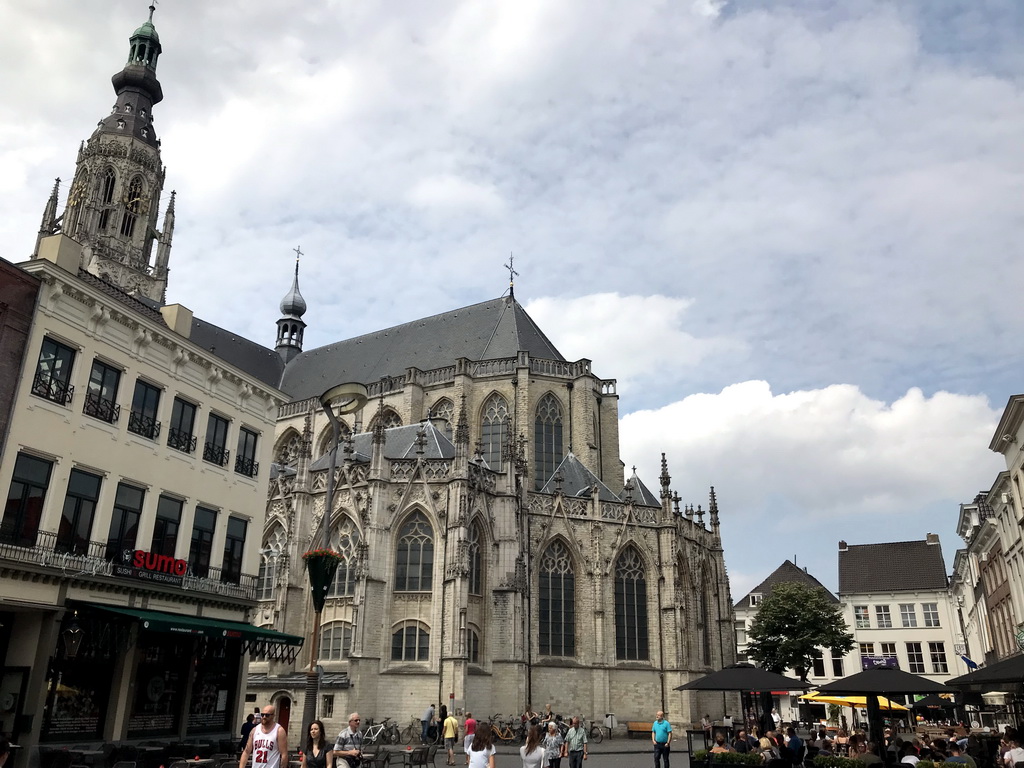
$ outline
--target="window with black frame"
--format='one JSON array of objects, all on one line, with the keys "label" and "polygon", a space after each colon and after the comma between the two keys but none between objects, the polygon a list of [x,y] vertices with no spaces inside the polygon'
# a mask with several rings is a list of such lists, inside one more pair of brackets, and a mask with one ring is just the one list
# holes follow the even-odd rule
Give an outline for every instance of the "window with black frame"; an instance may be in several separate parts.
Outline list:
[{"label": "window with black frame", "polygon": [[150,549],[151,553],[174,557],[176,549],[178,532],[180,524],[183,505],[182,501],[162,494],[158,499],[152,542]]},{"label": "window with black frame", "polygon": [[18,546],[30,547],[35,545],[46,494],[51,476],[52,462],[20,452],[16,460],[2,521],[0,521],[0,541]]},{"label": "window with black frame", "polygon": [[258,474],[258,465],[256,461],[257,433],[242,426],[239,431],[238,446],[236,455],[235,472],[252,478]]},{"label": "window with black frame", "polygon": [[117,395],[121,374],[120,370],[97,359],[93,363],[91,371],[83,410],[85,414],[112,424],[117,422],[120,412],[120,407],[116,402]]},{"label": "window with black frame", "polygon": [[199,578],[204,578],[208,577],[212,554],[212,544],[216,523],[216,511],[198,505],[195,511],[188,562],[193,575]]},{"label": "window with black frame", "polygon": [[214,413],[210,413],[208,423],[203,455],[204,460],[223,467],[228,463],[230,451],[226,448],[229,423],[227,419]]},{"label": "window with black frame", "polygon": [[70,473],[69,480],[57,536],[56,551],[76,555],[86,555],[88,551],[94,517],[102,480],[101,476],[75,468]]},{"label": "window with black frame", "polygon": [[74,388],[70,382],[76,353],[74,349],[46,336],[42,343],[31,390],[32,394],[62,405],[67,405],[71,402]]},{"label": "window with black frame", "polygon": [[128,425],[128,430],[133,433],[151,439],[155,439],[159,436],[161,425],[157,418],[161,392],[160,388],[140,379],[136,382]]},{"label": "window with black frame", "polygon": [[121,563],[131,561],[131,554],[135,550],[139,521],[141,516],[145,494],[145,490],[126,483],[119,483],[117,487],[107,540],[105,556],[107,560]]},{"label": "window with black frame", "polygon": [[238,584],[240,580],[242,568],[242,562],[247,526],[247,521],[234,517],[229,517],[227,526],[221,574],[221,580],[224,582]]},{"label": "window with black frame", "polygon": [[197,409],[195,405],[176,396],[172,408],[172,415],[168,430],[167,446],[186,453],[191,453],[195,451],[197,440],[194,434],[195,420]]}]

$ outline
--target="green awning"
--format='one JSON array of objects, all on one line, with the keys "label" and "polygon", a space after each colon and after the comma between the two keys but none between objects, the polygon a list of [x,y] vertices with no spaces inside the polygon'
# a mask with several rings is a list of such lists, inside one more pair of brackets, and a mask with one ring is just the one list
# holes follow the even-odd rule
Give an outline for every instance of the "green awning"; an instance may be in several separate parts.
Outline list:
[{"label": "green awning", "polygon": [[89,603],[91,607],[107,612],[130,617],[140,622],[141,628],[148,631],[199,636],[241,639],[246,642],[263,646],[273,645],[302,647],[305,638],[239,622],[186,615],[180,615],[155,611]]}]

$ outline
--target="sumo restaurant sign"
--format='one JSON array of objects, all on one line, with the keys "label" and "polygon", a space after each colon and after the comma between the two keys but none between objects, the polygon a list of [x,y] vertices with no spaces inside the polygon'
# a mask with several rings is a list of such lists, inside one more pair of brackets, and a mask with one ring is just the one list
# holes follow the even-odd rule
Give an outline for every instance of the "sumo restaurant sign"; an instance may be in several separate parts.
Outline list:
[{"label": "sumo restaurant sign", "polygon": [[123,555],[123,562],[114,566],[114,575],[132,578],[150,582],[181,586],[188,569],[187,561],[142,550],[126,550]]}]

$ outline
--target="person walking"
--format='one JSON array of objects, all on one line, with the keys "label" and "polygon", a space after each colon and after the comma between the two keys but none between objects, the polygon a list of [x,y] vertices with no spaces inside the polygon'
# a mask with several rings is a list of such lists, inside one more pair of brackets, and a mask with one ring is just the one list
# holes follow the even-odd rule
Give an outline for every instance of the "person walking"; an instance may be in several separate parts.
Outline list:
[{"label": "person walking", "polygon": [[333,752],[327,747],[324,724],[319,720],[314,720],[309,725],[306,736],[306,743],[301,758],[301,768],[333,768]]},{"label": "person walking", "polygon": [[546,768],[546,761],[545,763],[546,752],[542,743],[542,729],[538,726],[529,726],[526,742],[524,746],[520,748],[520,754],[522,761],[522,768]]},{"label": "person walking", "polygon": [[240,732],[241,738],[239,744],[239,750],[244,749],[250,733],[256,726],[256,716],[253,714],[249,714],[241,727]]},{"label": "person walking", "polygon": [[262,708],[260,724],[251,730],[245,746],[240,757],[239,768],[245,768],[251,754],[253,759],[253,768],[281,768],[281,755],[287,755],[287,733],[276,721],[276,709],[272,704]]},{"label": "person walking", "polygon": [[447,756],[447,765],[451,766],[455,766],[455,743],[458,736],[459,725],[457,718],[450,713],[442,723],[442,733]]},{"label": "person walking", "polygon": [[467,754],[467,768],[495,768],[495,756],[496,750],[492,744],[493,730],[490,722],[479,722],[473,741]]},{"label": "person walking", "polygon": [[574,716],[571,721],[571,725],[565,735],[566,750],[569,761],[569,768],[581,768],[583,761],[587,759],[588,755],[588,737],[585,729],[581,727],[579,716]]},{"label": "person walking", "polygon": [[351,768],[356,768],[360,765],[363,740],[363,735],[359,730],[361,719],[357,711],[349,714],[347,727],[341,731],[334,745],[334,757],[342,757]]},{"label": "person walking", "polygon": [[657,711],[655,720],[652,724],[652,741],[654,748],[654,764],[655,768],[660,768],[661,761],[664,760],[664,768],[669,768],[670,748],[672,737],[672,726],[664,716],[664,711]]},{"label": "person walking", "polygon": [[467,711],[465,716],[464,729],[466,736],[475,735],[475,733],[477,722],[472,716],[471,712]]},{"label": "person walking", "polygon": [[555,722],[552,721],[547,724],[547,733],[543,740],[544,749],[545,749],[546,764],[548,768],[560,768],[561,759],[565,754],[565,742]]},{"label": "person walking", "polygon": [[424,712],[421,718],[421,724],[422,728],[421,733],[421,743],[426,744],[428,740],[428,730],[434,718],[435,708],[433,703],[431,703]]}]

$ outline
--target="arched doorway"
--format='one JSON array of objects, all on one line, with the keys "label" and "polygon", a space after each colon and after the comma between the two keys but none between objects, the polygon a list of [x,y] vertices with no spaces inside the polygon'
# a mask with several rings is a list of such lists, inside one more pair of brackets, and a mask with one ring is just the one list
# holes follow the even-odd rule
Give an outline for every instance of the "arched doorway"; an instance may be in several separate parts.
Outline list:
[{"label": "arched doorway", "polygon": [[277,706],[278,715],[277,720],[281,727],[287,730],[290,716],[291,699],[286,696],[282,696],[278,699]]}]

